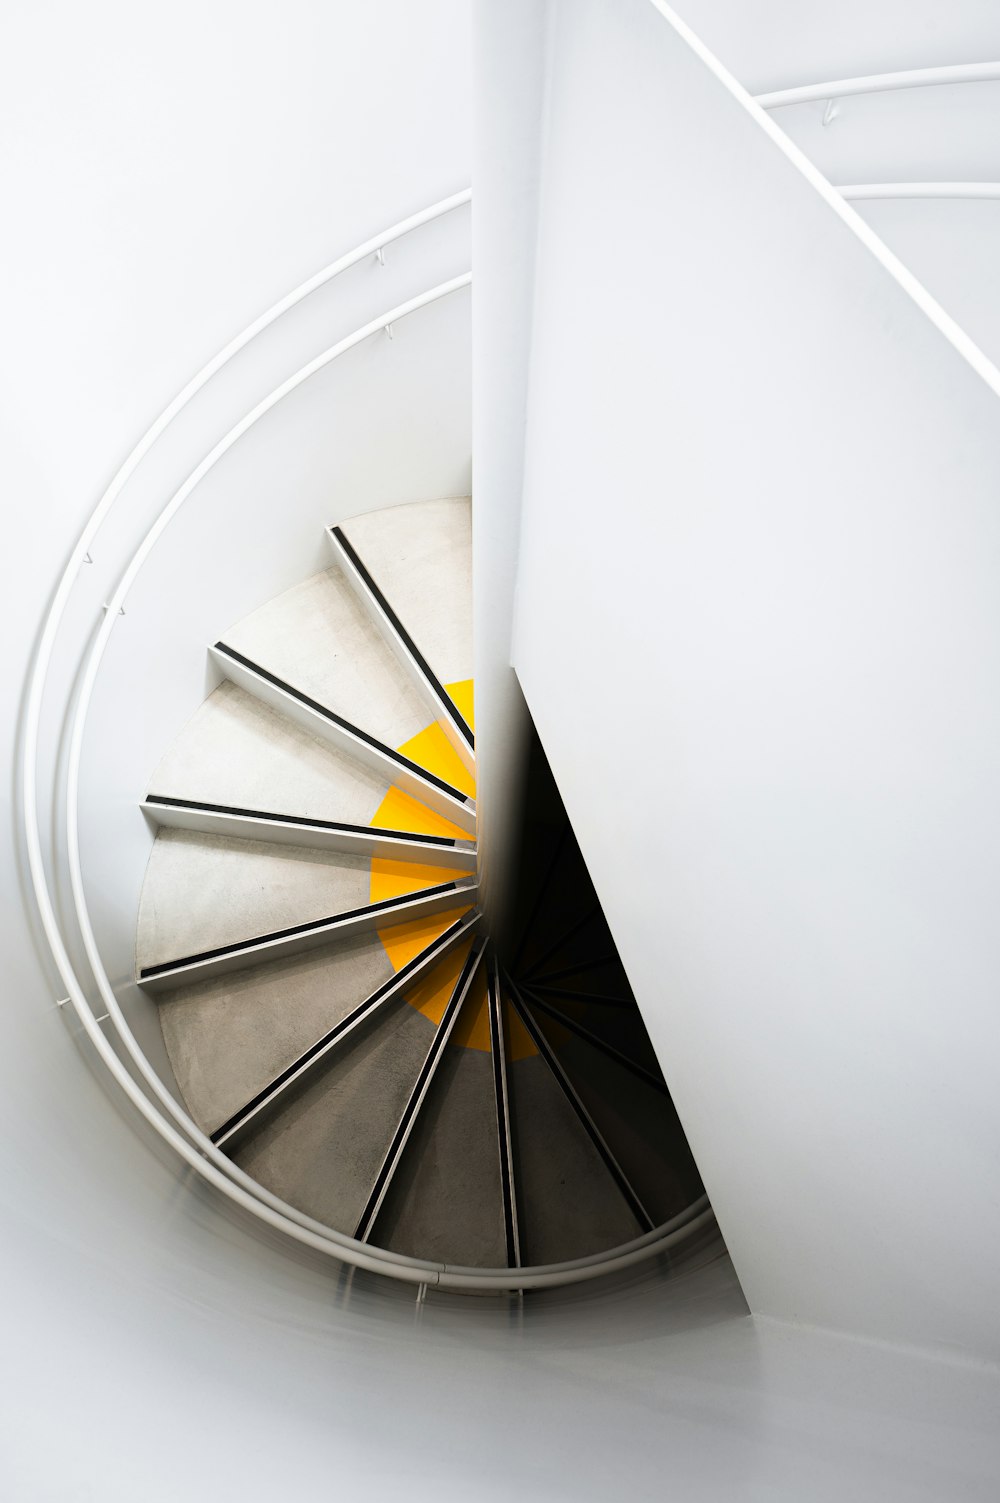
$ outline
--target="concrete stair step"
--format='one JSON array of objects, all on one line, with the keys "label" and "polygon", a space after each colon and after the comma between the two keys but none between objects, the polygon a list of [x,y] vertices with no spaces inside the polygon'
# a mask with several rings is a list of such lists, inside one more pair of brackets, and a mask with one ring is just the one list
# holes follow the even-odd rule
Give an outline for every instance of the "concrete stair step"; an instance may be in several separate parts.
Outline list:
[{"label": "concrete stair step", "polygon": [[[373,903],[371,860],[364,856],[274,844],[170,828],[162,829],[153,845],[140,905],[137,932],[138,973],[187,957],[230,947],[263,936],[365,909]],[[409,874],[396,891],[419,893],[456,881],[468,882],[468,873],[425,863],[407,862],[397,869]]]},{"label": "concrete stair step", "polygon": [[532,1013],[596,1127],[648,1211],[654,1226],[670,1219],[705,1192],[678,1117],[665,1085],[658,1088],[589,1042],[568,1031],[537,1008]]},{"label": "concrete stair step", "polygon": [[232,1157],[244,1170],[283,1200],[336,1230],[353,1235],[433,1037],[436,1025],[404,1000],[398,1000],[351,1036],[342,1050],[336,1052],[323,1070],[263,1123],[253,1135],[234,1149]]},{"label": "concrete stair step", "polygon": [[450,996],[441,1018],[431,1018],[419,1005],[428,987],[419,987],[394,997],[345,1038],[317,1073],[286,1094],[231,1151],[235,1161],[284,1200],[340,1231],[366,1238],[377,1211],[379,1190],[384,1194],[408,1148],[408,1134],[436,1080],[436,1071],[465,996],[476,953],[466,942],[442,960],[427,978],[431,991],[439,977]]},{"label": "concrete stair step", "polygon": [[409,632],[441,685],[471,681],[473,674],[471,543],[471,499],[464,497],[417,502],[358,516],[340,524],[341,530]]},{"label": "concrete stair step", "polygon": [[309,578],[280,595],[225,631],[224,644],[390,748],[396,748],[418,735],[429,723],[427,708],[339,571],[335,566]]},{"label": "concrete stair step", "polygon": [[369,862],[363,857],[205,834],[179,829],[162,829],[154,843],[141,900],[137,934],[137,958],[140,971],[185,956],[226,946],[338,912],[358,909],[369,902]]},{"label": "concrete stair step", "polygon": [[480,973],[475,991],[467,1001],[455,1038],[446,1048],[430,1094],[414,1128],[406,1152],[375,1223],[372,1240],[390,1251],[467,1266],[502,1267],[507,1263],[506,1238],[487,1004],[485,971]]},{"label": "concrete stair step", "polygon": [[165,992],[158,1004],[162,1031],[179,1086],[198,1124],[210,1135],[374,990],[394,973],[376,932],[355,936],[326,950],[296,955]]},{"label": "concrete stair step", "polygon": [[209,804],[265,810],[289,816],[368,825],[389,791],[389,779],[376,774],[233,683],[225,680],[206,700],[173,741],[150,778],[149,792],[153,794]]},{"label": "concrete stair step", "polygon": [[508,1066],[513,1157],[518,1196],[518,1219],[523,1265],[566,1261],[619,1245],[646,1231],[608,1172],[606,1163],[585,1130],[545,1058],[524,1041],[524,1031],[507,1007],[507,1036],[515,1040]]}]

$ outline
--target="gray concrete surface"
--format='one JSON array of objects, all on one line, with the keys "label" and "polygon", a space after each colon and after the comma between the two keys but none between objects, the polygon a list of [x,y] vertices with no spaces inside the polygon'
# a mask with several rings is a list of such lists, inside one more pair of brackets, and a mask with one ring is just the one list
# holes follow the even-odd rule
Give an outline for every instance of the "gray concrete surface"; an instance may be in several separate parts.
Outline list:
[{"label": "gray concrete surface", "polygon": [[365,609],[339,571],[335,567],[308,578],[267,603],[222,634],[224,643],[391,748],[396,748],[427,726],[431,719],[425,703],[371,621]]},{"label": "gray concrete surface", "polygon": [[656,1224],[663,1223],[703,1194],[703,1186],[672,1102],[626,1068],[539,1014],[535,1016],[583,1103]]},{"label": "gray concrete surface", "polygon": [[168,748],[149,781],[150,793],[290,815],[367,825],[386,792],[389,784],[231,683],[223,682],[203,703]]},{"label": "gray concrete surface", "polygon": [[141,896],[137,933],[137,967],[156,965],[367,905],[370,891],[370,860],[366,857],[209,835],[178,829],[162,829],[153,845]]},{"label": "gray concrete surface", "polygon": [[428,662],[437,679],[444,684],[473,678],[471,546],[471,503],[468,497],[415,502],[359,516],[341,524],[342,530]]},{"label": "gray concrete surface", "polygon": [[216,1129],[306,1049],[392,975],[392,969],[377,934],[366,934],[331,946],[166,993],[157,1003],[161,1026],[175,1076],[193,1116],[207,1133]]},{"label": "gray concrete surface", "polygon": [[639,1235],[639,1226],[544,1061],[537,1055],[512,1062],[508,1068],[515,1175],[519,1191],[519,1217],[523,1263],[557,1262],[608,1249]]},{"label": "gray concrete surface", "polygon": [[491,1056],[484,1051],[450,1045],[445,1050],[429,1094],[373,1230],[372,1241],[397,1253],[486,1268],[506,1265],[506,1250]]},{"label": "gray concrete surface", "polygon": [[351,1234],[354,1230],[433,1035],[434,1025],[404,1001],[390,1003],[374,1022],[350,1037],[319,1076],[233,1153],[241,1167],[278,1196],[333,1228]]}]

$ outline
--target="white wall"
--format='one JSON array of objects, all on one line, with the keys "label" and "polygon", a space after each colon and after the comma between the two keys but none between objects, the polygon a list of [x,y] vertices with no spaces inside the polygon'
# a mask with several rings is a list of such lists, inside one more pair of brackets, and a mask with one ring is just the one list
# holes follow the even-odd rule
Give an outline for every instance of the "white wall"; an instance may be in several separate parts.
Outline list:
[{"label": "white wall", "polygon": [[84,8],[59,0],[43,0],[8,13],[0,75],[0,126],[6,142],[0,181],[10,233],[4,236],[4,415],[38,467],[46,492],[97,497],[111,465],[198,367],[269,303],[377,228],[467,184],[470,168],[469,13],[464,0],[436,0],[419,8],[394,0],[352,6],[219,0],[210,7],[182,0],[165,13],[109,0]]},{"label": "white wall", "polygon": [[1000,869],[1000,713],[996,693],[1000,663],[1000,427],[996,397],[832,209],[645,0],[575,0],[557,5],[543,176],[514,663],[658,1050],[749,1302],[754,1311],[906,1341],[1000,1356],[1000,1216],[993,1195],[1000,1128],[993,1064],[1000,1041],[995,1000],[1000,951],[994,908]]},{"label": "white wall", "polygon": [[[995,364],[1000,365],[1000,286],[995,270],[1000,262],[1000,201],[922,200],[861,201],[857,207],[865,221],[898,256]],[[993,138],[1000,141],[1000,89],[998,85],[998,107],[989,128]],[[1000,169],[991,179],[1000,182]]]},{"label": "white wall", "polygon": [[[414,8],[389,0],[363,7],[323,7],[301,0],[289,6],[178,5],[166,16],[115,4],[21,6],[8,19],[0,81],[0,126],[6,139],[0,187],[9,226],[2,250],[5,354],[0,386],[6,495],[18,498],[24,533],[11,608],[31,633],[70,544],[118,464],[165,403],[231,336],[301,280],[379,230],[469,183],[469,13],[461,0]],[[470,449],[469,294],[419,314],[319,376],[264,421],[196,492],[139,581],[116,631],[94,703],[83,768],[83,859],[102,951],[116,982],[130,976],[135,907],[151,836],[135,805],[161,752],[207,692],[205,646],[233,620],[324,561],[322,526],[378,504],[468,491]],[[282,319],[206,388],[145,462],[79,580],[55,674],[64,685],[132,548],[173,490],[233,422],[304,361],[385,308],[469,267],[469,212],[467,208],[387,249],[385,268],[362,264]],[[49,746],[57,739],[58,694],[47,719]],[[142,1035],[154,1051],[159,1033],[151,1014]],[[143,998],[132,992],[130,1003],[143,1023]]]}]

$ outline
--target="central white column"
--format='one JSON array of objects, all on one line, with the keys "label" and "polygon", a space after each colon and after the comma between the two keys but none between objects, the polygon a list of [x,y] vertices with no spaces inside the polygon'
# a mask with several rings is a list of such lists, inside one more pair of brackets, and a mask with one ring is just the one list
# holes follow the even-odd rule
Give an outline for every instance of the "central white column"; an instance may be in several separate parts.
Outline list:
[{"label": "central white column", "polygon": [[540,143],[549,5],[535,0],[477,0],[475,15],[475,131],[473,241],[473,317],[474,459],[473,544],[477,775],[481,895],[486,931],[503,947],[507,934],[519,839],[519,813],[529,727],[528,713],[509,659],[519,540],[537,219]]}]

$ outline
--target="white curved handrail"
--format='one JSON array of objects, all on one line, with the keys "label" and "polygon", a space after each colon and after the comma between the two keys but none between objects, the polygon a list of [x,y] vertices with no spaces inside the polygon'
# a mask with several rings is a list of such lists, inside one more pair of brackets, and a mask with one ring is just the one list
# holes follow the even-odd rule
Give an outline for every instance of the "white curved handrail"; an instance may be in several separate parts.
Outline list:
[{"label": "white curved handrail", "polygon": [[[511,1287],[511,1272],[504,1269],[466,1270],[368,1247],[317,1222],[274,1196],[227,1158],[193,1122],[152,1068],[131,1031],[103,965],[91,923],[82,874],[79,825],[80,766],[87,715],[101,661],[127,595],[159,538],[200,482],[239,439],[286,396],[338,357],[388,326],[470,284],[471,274],[460,275],[383,313],[318,356],[278,386],[219,441],[167,503],[139,545],[110,600],[87,660],[73,715],[66,767],[67,854],[74,904],[86,954],[107,1014],[127,1053],[155,1100],[149,1097],[102,1032],[68,954],[56,916],[42,858],[37,803],[37,753],[41,700],[55,638],[72,584],[95,533],[138,463],[175,415],[224,363],[269,323],[326,280],[397,236],[469,199],[463,193],[373,239],[283,299],[200,372],[138,444],[100,502],[60,582],[41,637],[28,696],[22,781],[30,874],[43,927],[70,1002],[99,1057],[144,1119],[193,1169],[230,1200],[302,1244],[356,1266],[411,1282],[460,1289],[500,1290]],[[544,1287],[595,1278],[666,1251],[714,1219],[704,1197],[654,1233],[599,1256],[517,1273],[517,1287]]]},{"label": "white curved handrail", "polygon": [[956,199],[989,200],[1000,199],[1000,182],[975,182],[944,181],[940,182],[898,182],[839,185],[838,190],[844,198],[853,201],[883,199]]},{"label": "white curved handrail", "polygon": [[754,96],[761,108],[770,110],[797,104],[863,94],[953,84],[1000,81],[1000,62],[988,62],[957,64],[898,71],[836,80],[762,93]]}]

